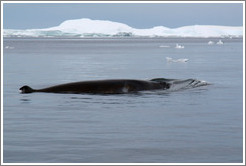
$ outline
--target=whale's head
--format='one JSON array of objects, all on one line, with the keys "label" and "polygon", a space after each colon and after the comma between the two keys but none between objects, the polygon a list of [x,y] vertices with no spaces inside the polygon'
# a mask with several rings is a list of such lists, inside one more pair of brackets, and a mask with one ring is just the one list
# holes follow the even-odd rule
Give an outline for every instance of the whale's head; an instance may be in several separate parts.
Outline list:
[{"label": "whale's head", "polygon": [[31,93],[35,91],[30,87],[26,85],[24,86],[19,89],[21,92],[22,93]]},{"label": "whale's head", "polygon": [[164,82],[160,82],[160,83],[163,87],[163,89],[169,89],[171,85],[169,84],[171,83]]}]

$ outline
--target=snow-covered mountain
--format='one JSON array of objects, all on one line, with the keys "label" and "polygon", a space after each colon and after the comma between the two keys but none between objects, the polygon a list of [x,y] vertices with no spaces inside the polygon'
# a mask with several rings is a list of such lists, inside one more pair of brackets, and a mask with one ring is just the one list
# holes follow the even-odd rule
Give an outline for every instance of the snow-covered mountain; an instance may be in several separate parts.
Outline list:
[{"label": "snow-covered mountain", "polygon": [[186,26],[178,28],[173,28],[173,29],[162,26],[159,26],[148,29],[139,29],[133,28],[125,24],[121,23],[104,20],[93,20],[86,18],[70,20],[65,21],[58,26],[49,28],[41,29],[30,29],[24,30],[8,29],[4,29],[3,36],[8,37],[14,36],[15,37],[102,37],[125,36],[133,36],[156,37],[219,37],[232,36],[241,37],[243,34],[243,27],[222,26],[204,25],[198,25]]}]

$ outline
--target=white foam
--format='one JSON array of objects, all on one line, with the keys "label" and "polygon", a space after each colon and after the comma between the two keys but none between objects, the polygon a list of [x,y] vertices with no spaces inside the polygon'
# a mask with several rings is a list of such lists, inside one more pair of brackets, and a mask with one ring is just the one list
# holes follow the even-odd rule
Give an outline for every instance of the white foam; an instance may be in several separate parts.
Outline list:
[{"label": "white foam", "polygon": [[186,80],[176,80],[172,82],[168,82],[171,84],[169,91],[175,91],[183,89],[197,88],[198,87],[210,85],[211,84],[205,81],[194,79],[188,79]]},{"label": "white foam", "polygon": [[14,36],[18,37],[57,37],[62,36],[62,37],[66,36],[73,37],[83,37],[88,36],[92,37],[109,36],[143,36],[154,37],[158,36],[163,37],[222,37],[226,36],[231,37],[231,36],[242,37],[243,33],[243,27],[241,26],[238,27],[226,26],[198,25],[186,26],[178,28],[173,28],[173,29],[162,26],[157,26],[152,28],[146,29],[139,29],[133,28],[125,24],[106,20],[93,20],[86,18],[70,20],[65,21],[58,26],[42,29],[30,29],[24,30],[8,29],[4,29],[3,34],[4,37]]}]

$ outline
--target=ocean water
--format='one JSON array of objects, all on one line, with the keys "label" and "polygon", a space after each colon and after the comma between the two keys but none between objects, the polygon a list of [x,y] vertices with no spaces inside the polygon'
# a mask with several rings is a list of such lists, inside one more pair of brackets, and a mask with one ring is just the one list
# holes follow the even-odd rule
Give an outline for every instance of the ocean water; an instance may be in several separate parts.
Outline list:
[{"label": "ocean water", "polygon": [[[9,163],[239,163],[243,162],[243,39],[193,38],[129,38],[88,38],[76,39],[5,38],[3,44],[3,163]],[[210,85],[193,88],[183,89],[179,87],[172,91],[143,92],[134,94],[105,95],[40,93],[24,94],[19,93],[19,88],[25,84],[37,89],[63,83],[87,80],[112,79],[142,79],[162,78],[183,79],[192,78],[207,81]],[[174,59],[189,59],[188,62],[173,62],[167,61],[167,57]],[[223,46],[215,43],[220,40],[224,41]],[[210,40],[215,41],[214,45],[207,45]],[[175,48],[177,44],[185,47],[181,49]]]}]

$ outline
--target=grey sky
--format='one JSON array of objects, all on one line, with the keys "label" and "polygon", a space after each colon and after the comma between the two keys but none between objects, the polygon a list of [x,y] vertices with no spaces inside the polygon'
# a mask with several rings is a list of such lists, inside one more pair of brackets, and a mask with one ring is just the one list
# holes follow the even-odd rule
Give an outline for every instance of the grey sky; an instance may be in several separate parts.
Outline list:
[{"label": "grey sky", "polygon": [[73,19],[87,18],[94,19],[114,21],[124,23],[135,28],[150,28],[158,25],[174,28],[189,25],[214,25],[237,26],[243,26],[243,3],[171,3],[145,4],[141,3],[133,4],[105,4],[101,3],[93,4],[86,4],[78,3],[80,4],[57,3],[53,4],[47,3],[38,3],[34,4],[26,3],[19,4],[15,3],[5,3],[3,6],[3,25],[4,29],[21,29],[42,28],[46,28],[59,25],[61,23],[66,20]]}]

